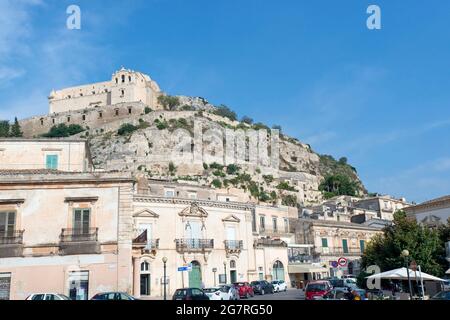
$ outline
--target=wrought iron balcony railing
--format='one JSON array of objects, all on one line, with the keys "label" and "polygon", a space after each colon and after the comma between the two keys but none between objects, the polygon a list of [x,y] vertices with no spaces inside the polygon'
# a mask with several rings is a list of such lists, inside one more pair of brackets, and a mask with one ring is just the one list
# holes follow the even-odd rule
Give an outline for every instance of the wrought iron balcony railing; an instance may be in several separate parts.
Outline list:
[{"label": "wrought iron balcony railing", "polygon": [[282,229],[273,229],[265,228],[261,229],[261,227],[259,232],[261,235],[272,236],[284,236],[289,234],[288,230]]},{"label": "wrought iron balcony railing", "polygon": [[208,251],[213,249],[214,247],[214,240],[212,239],[187,239],[183,238],[185,239],[177,239],[175,240],[176,244],[176,249],[179,251]]},{"label": "wrought iron balcony railing", "polygon": [[75,229],[62,229],[62,231],[60,237],[60,241],[65,243],[68,242],[97,242],[98,240],[98,228],[79,228]]},{"label": "wrought iron balcony railing", "polygon": [[6,231],[0,231],[0,245],[6,245],[23,244],[23,236],[24,230],[14,230],[8,231],[10,230]]},{"label": "wrought iron balcony railing", "polygon": [[257,247],[263,246],[264,247],[287,247],[287,243],[279,239],[261,238],[256,240],[255,241],[254,246]]},{"label": "wrought iron balcony railing", "polygon": [[226,240],[224,241],[225,245],[225,248],[228,250],[242,250],[243,248],[243,241],[241,240]]}]

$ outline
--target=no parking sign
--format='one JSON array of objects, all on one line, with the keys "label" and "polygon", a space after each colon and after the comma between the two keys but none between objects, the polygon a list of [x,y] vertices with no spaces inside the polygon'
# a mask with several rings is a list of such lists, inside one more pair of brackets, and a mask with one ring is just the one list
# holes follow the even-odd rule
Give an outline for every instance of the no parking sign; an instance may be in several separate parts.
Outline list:
[{"label": "no parking sign", "polygon": [[338,264],[340,267],[344,267],[347,266],[347,259],[343,257],[342,257],[338,259]]}]

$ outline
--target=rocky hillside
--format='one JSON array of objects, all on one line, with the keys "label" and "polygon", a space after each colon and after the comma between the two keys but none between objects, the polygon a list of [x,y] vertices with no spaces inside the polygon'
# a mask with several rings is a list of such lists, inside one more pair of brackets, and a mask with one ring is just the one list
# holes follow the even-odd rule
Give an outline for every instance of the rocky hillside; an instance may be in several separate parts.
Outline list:
[{"label": "rocky hillside", "polygon": [[[233,187],[241,188],[250,194],[257,201],[282,203],[286,205],[309,204],[322,200],[322,194],[318,187],[325,177],[338,174],[347,176],[357,187],[359,193],[363,195],[366,191],[354,168],[347,164],[346,158],[336,162],[331,156],[319,156],[307,145],[294,138],[281,134],[279,146],[280,156],[277,168],[241,163],[226,166],[221,155],[207,159],[201,163],[194,163],[190,152],[199,144],[215,153],[214,143],[202,142],[188,140],[181,144],[174,138],[182,128],[192,136],[195,130],[194,123],[200,123],[204,133],[213,128],[225,134],[225,128],[246,131],[250,129],[271,129],[261,123],[254,123],[248,117],[238,121],[235,113],[225,106],[214,106],[203,98],[179,97],[172,97],[165,95],[159,101],[166,111],[155,111],[147,110],[140,115],[114,121],[88,130],[78,135],[89,139],[95,167],[111,170],[131,170],[137,175],[145,175],[153,178],[170,179],[174,181],[188,181],[193,184],[204,185],[219,189]],[[269,130],[266,143],[270,144],[271,138]],[[177,152],[176,161],[172,155]]]}]

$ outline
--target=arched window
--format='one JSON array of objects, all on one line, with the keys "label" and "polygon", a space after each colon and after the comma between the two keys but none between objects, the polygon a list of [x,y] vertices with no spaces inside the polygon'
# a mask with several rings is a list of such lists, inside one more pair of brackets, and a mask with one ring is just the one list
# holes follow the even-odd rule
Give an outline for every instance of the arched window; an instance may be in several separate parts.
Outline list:
[{"label": "arched window", "polygon": [[130,75],[129,78],[129,82],[133,81],[132,80]]},{"label": "arched window", "polygon": [[71,120],[70,116],[68,117],[67,118],[67,122],[70,122]]},{"label": "arched window", "polygon": [[86,115],[83,114],[82,116],[82,120],[85,121],[86,119]]},{"label": "arched window", "polygon": [[122,83],[125,83],[125,75],[122,75],[121,77]]},{"label": "arched window", "polygon": [[44,120],[42,117],[40,120],[41,126],[45,125],[44,124]]},{"label": "arched window", "polygon": [[149,263],[145,261],[146,262],[142,262],[141,265],[141,272],[148,272],[149,270]]},{"label": "arched window", "polygon": [[115,78],[116,84],[118,84],[118,78]]}]

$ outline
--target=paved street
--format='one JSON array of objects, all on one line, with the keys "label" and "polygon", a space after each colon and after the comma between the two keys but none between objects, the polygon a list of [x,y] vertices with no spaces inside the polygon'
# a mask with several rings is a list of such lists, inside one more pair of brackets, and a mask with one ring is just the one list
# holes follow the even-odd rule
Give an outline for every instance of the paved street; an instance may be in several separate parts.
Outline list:
[{"label": "paved street", "polygon": [[289,289],[285,292],[276,293],[272,294],[268,294],[263,296],[257,295],[249,300],[304,300],[304,292],[303,290],[293,289]]}]

